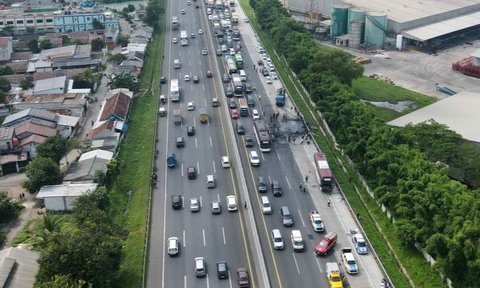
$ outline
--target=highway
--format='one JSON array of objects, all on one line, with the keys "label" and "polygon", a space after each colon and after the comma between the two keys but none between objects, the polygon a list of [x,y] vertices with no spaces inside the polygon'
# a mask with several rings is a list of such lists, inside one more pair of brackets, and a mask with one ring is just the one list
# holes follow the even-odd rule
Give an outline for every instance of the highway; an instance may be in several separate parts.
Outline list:
[{"label": "highway", "polygon": [[[233,287],[236,280],[236,269],[243,266],[252,272],[251,256],[248,255],[245,225],[241,221],[240,212],[228,212],[225,201],[225,196],[239,194],[233,169],[222,168],[220,156],[233,154],[225,120],[221,116],[219,107],[212,107],[211,98],[223,98],[223,89],[218,79],[219,75],[212,63],[215,54],[211,48],[208,55],[201,55],[201,49],[211,47],[206,34],[198,35],[198,29],[207,29],[205,11],[185,2],[169,1],[167,5],[167,27],[165,31],[165,49],[163,73],[167,78],[167,84],[162,84],[161,93],[167,96],[167,117],[159,117],[157,149],[158,153],[156,162],[158,179],[157,188],[153,190],[149,256],[147,279],[147,287]],[[169,99],[169,81],[174,78],[179,79],[182,99],[180,103],[172,103]],[[166,240],[170,237],[178,237],[181,243],[180,256],[170,258],[166,251]],[[194,277],[194,257],[204,257],[207,264],[207,276],[202,279]],[[230,280],[218,280],[216,273],[216,265],[217,261],[227,261],[230,268]],[[174,37],[180,38],[180,30],[187,30],[188,34],[195,33],[196,37],[189,40],[189,46],[171,43]],[[175,210],[171,208],[171,197],[175,194],[183,195],[183,209]],[[213,215],[210,211],[210,203],[214,200],[220,201],[223,209],[221,215]],[[195,213],[190,211],[189,204],[192,197],[199,198],[201,205],[201,211]],[[177,163],[175,168],[166,168],[167,152],[175,152]],[[183,120],[182,126],[174,124],[172,119],[173,109],[181,109]],[[198,110],[203,107],[207,110],[209,117],[208,123],[199,123]],[[215,175],[217,187],[209,190],[206,185],[206,175]],[[171,16],[178,16],[181,28],[173,31],[169,28]],[[196,167],[197,179],[188,179],[186,169],[190,166]],[[200,79],[199,83],[183,81],[186,74],[192,77],[197,74]],[[175,138],[184,136],[185,148],[176,148]],[[187,136],[186,126],[195,126],[195,136]],[[181,69],[174,69],[173,64],[174,59],[179,59],[182,65]],[[192,111],[187,111],[187,104],[191,100],[197,108]],[[212,69],[214,78],[206,78],[207,69]],[[185,9],[185,14],[181,15],[181,9]]]},{"label": "highway", "polygon": [[[243,13],[237,3],[236,10],[241,15],[239,26],[242,33],[241,48],[247,76],[255,91],[252,95],[265,123],[275,123],[274,134],[276,138],[270,153],[260,153],[257,141],[252,148],[245,148],[244,137],[232,132],[232,127],[221,77],[225,73],[223,57],[217,57],[214,52],[219,46],[213,35],[213,28],[205,13],[206,5],[203,1],[194,2],[190,5],[185,1],[168,1],[166,10],[165,49],[163,73],[167,78],[167,84],[161,85],[161,93],[167,96],[167,117],[159,117],[156,167],[158,176],[157,187],[153,190],[147,278],[147,287],[238,287],[235,274],[238,267],[246,267],[251,274],[254,287],[328,287],[325,272],[325,262],[337,262],[338,249],[352,244],[347,235],[348,227],[342,221],[342,216],[326,205],[326,196],[320,192],[317,185],[308,185],[317,189],[304,193],[299,188],[299,183],[304,184],[304,177],[285,135],[300,137],[292,131],[304,131],[303,125],[289,105],[280,109],[270,101],[280,84],[278,80],[266,85],[265,78],[253,68],[259,58],[253,33],[248,23],[243,23]],[[268,275],[268,285],[263,285],[255,271],[253,244],[249,240],[252,233],[258,233]],[[317,257],[314,252],[314,247],[328,231],[335,231],[340,235],[336,250],[325,257]],[[327,232],[319,233],[313,231],[308,218],[308,212],[318,209],[325,222]],[[209,274],[203,279],[196,278],[194,272],[194,257],[205,257]],[[179,79],[182,101],[173,104],[169,99],[169,81],[174,78]],[[294,252],[289,236],[293,229],[300,230],[305,244],[304,252]],[[166,250],[167,239],[172,236],[180,238],[181,251],[178,257],[169,257]],[[350,282],[360,288],[374,286],[361,264],[359,274]],[[230,276],[228,280],[217,280],[215,265],[219,261],[227,261],[230,267]],[[285,245],[285,250],[274,250],[270,233],[275,228],[280,229]],[[280,206],[288,206],[294,218],[294,227],[283,227],[280,211]],[[236,195],[239,202],[239,212],[228,212],[225,200],[226,195]],[[268,196],[273,208],[272,215],[264,215],[261,210],[260,196]],[[251,167],[247,155],[252,149],[259,153],[261,163],[259,167]],[[257,176],[263,176],[267,180],[268,192],[263,194],[258,193],[256,182]],[[232,121],[241,121],[247,129],[246,134],[254,137],[253,121],[251,116]],[[171,197],[175,194],[183,195],[183,209],[175,210],[171,208]],[[189,37],[188,46],[172,43],[173,37],[180,39],[180,30],[187,30]],[[212,215],[209,203],[214,200],[219,200],[224,211],[219,215]],[[274,180],[278,181],[283,191],[282,197],[274,197],[269,184]],[[166,168],[166,156],[170,152],[175,153],[177,161],[176,168]],[[189,204],[192,197],[200,198],[201,210],[194,213],[190,211]],[[216,175],[217,188],[207,189],[205,176],[210,174]],[[183,121],[181,126],[173,124],[173,109],[181,109]],[[222,168],[220,158],[227,154],[234,165],[231,169]],[[199,108],[206,108],[210,120],[203,124],[199,122]],[[248,215],[252,215],[258,231],[249,230],[245,220]],[[198,174],[196,179],[188,179],[186,170],[191,166],[195,167]],[[179,30],[171,30],[171,16],[178,16],[180,24]],[[176,148],[175,139],[181,136],[185,138],[185,148]],[[191,77],[198,75],[201,82],[183,81],[186,74]],[[195,126],[195,136],[187,136],[186,126]],[[308,172],[310,183],[316,182],[315,170]],[[214,97],[220,99],[220,107],[212,107],[211,101]],[[190,100],[195,103],[195,110],[187,112],[187,104]],[[174,59],[179,59],[182,65],[181,69],[173,69]],[[241,183],[245,183],[249,197],[244,197]],[[242,163],[235,163],[236,147]],[[207,69],[213,72],[214,78],[206,78]],[[278,119],[270,118],[276,111],[282,114]],[[208,55],[201,55],[202,48],[208,49]],[[205,34],[197,34],[200,27]],[[196,35],[195,39],[190,38],[192,32]],[[200,3],[200,9],[195,8],[196,3]]]}]

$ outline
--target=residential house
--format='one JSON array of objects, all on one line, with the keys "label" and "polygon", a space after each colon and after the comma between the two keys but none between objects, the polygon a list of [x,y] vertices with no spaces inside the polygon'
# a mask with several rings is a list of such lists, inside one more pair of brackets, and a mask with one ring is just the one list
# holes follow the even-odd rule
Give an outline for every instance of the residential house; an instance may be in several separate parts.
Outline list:
[{"label": "residential house", "polygon": [[12,37],[0,37],[0,61],[10,61],[11,57],[12,52],[13,54]]},{"label": "residential house", "polygon": [[116,75],[117,76],[122,74],[130,74],[135,76],[138,78],[139,74],[140,76],[141,69],[137,67],[135,66],[137,65],[128,64],[128,66],[125,62],[125,65],[122,61],[122,64],[112,66],[112,75]]},{"label": "residential house", "polygon": [[56,125],[55,120],[55,114],[49,112],[45,110],[30,108],[25,109],[7,116],[4,120],[2,124],[3,127],[16,127],[25,123],[26,122],[30,122],[39,124],[50,127],[55,128]]},{"label": "residential house", "polygon": [[90,44],[93,40],[98,39],[104,41],[104,34],[99,31],[79,31],[77,32],[73,32],[69,33],[69,37],[71,41],[80,41],[81,43]]},{"label": "residential house", "polygon": [[13,150],[14,146],[18,145],[18,141],[15,137],[15,129],[12,127],[0,127],[0,151],[3,152]]},{"label": "residential house", "polygon": [[33,55],[34,54],[30,51],[25,51],[27,52],[14,52],[12,53],[10,61],[14,62],[19,61],[27,61],[31,59]]},{"label": "residential house", "polygon": [[43,38],[49,40],[54,48],[60,47],[63,45],[64,39],[64,34],[60,33],[48,33],[44,35]]},{"label": "residential house", "polygon": [[152,30],[147,26],[142,26],[130,33],[129,41],[130,43],[143,44],[148,44],[150,41],[152,37]]},{"label": "residential house", "polygon": [[113,120],[118,121],[116,129],[121,126],[120,131],[125,131],[126,127],[126,122],[130,106],[131,97],[125,93],[119,92],[112,95],[103,102],[97,121],[104,121]]},{"label": "residential house", "polygon": [[110,121],[105,121],[95,122],[92,128],[87,134],[87,139],[91,140],[96,139],[101,139],[105,137],[115,136],[117,134],[121,134],[115,131],[117,130],[115,129],[117,121],[113,120],[108,120]]},{"label": "residential house", "polygon": [[28,156],[27,152],[23,151],[17,151],[13,153],[0,155],[0,176],[2,176],[13,173],[19,173],[23,171],[25,171],[24,170],[28,164]]},{"label": "residential house", "polygon": [[0,251],[0,268],[3,281],[1,286],[7,288],[11,287],[24,288],[32,288],[36,280],[36,276],[39,269],[39,265],[38,261],[40,257],[40,253],[25,248],[21,245],[18,246],[6,248]]},{"label": "residential house", "polygon": [[112,159],[114,154],[112,152],[103,150],[92,150],[81,155],[78,161],[70,166],[64,178],[65,181],[84,181],[93,182],[96,178],[96,171],[102,171],[106,173],[107,169],[107,163]]},{"label": "residential house", "polygon": [[10,26],[14,33],[19,34],[25,33],[27,28],[31,28],[38,32],[52,32],[55,30],[54,19],[54,12],[46,13],[24,13],[24,9],[11,9],[9,10],[4,10],[0,11],[0,31]]},{"label": "residential house", "polygon": [[97,135],[97,137],[93,140],[91,142],[90,148],[93,149],[99,149],[109,151],[115,153],[117,152],[118,146],[120,142],[120,133],[112,132],[112,136],[104,136],[103,138]]},{"label": "residential house", "polygon": [[72,137],[78,131],[80,118],[76,117],[58,114],[56,117],[57,126],[56,129],[60,135],[64,138],[68,139]]},{"label": "residential house", "polygon": [[98,184],[94,183],[79,183],[63,182],[62,184],[56,185],[48,185],[41,187],[41,188],[36,197],[37,199],[41,199],[47,211],[69,211],[73,210],[75,203],[76,199],[81,196],[93,191],[97,188]]},{"label": "residential house", "polygon": [[15,110],[21,110],[31,108],[52,112],[54,124],[56,122],[55,117],[56,113],[80,118],[83,118],[87,101],[85,93],[65,93],[63,94],[42,94],[34,95],[18,96],[10,103]]},{"label": "residential house", "polygon": [[107,28],[109,29],[105,29],[104,32],[105,43],[108,50],[112,50],[115,48],[116,42],[118,38],[119,34],[119,30],[115,28]]},{"label": "residential house", "polygon": [[66,83],[66,76],[59,76],[61,77],[57,77],[49,79],[40,80],[36,81],[34,86],[33,93],[34,94],[63,94],[65,93]]},{"label": "residential house", "polygon": [[57,135],[57,129],[33,123],[26,123],[15,128],[16,137],[19,141],[19,146],[21,150],[27,152],[30,158],[36,158],[36,146],[44,142],[48,138]]},{"label": "residential house", "polygon": [[[23,74],[23,77],[26,72],[27,72],[28,66],[28,62],[26,61],[18,61],[14,62],[9,62],[5,64],[7,66],[13,69],[16,74]],[[4,76],[6,76],[5,74]]]}]

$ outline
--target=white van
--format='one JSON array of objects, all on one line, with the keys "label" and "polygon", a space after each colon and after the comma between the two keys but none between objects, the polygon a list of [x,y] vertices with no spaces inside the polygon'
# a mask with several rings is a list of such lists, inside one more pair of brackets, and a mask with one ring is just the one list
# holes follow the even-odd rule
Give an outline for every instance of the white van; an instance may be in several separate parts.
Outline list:
[{"label": "white van", "polygon": [[214,177],[214,175],[207,175],[206,180],[207,188],[215,188],[216,186],[216,181]]},{"label": "white van", "polygon": [[292,230],[291,233],[291,240],[294,251],[303,251],[304,247],[304,245],[300,230]]},{"label": "white van", "polygon": [[248,81],[247,80],[247,78],[245,70],[241,69],[239,72],[241,81],[244,82]]},{"label": "white van", "polygon": [[261,198],[262,210],[263,214],[270,214],[272,213],[272,209],[271,205],[267,196],[262,196]]},{"label": "white van", "polygon": [[227,210],[231,212],[233,211],[237,211],[238,209],[237,203],[236,199],[234,195],[230,195],[226,197],[227,209]]},{"label": "white van", "polygon": [[178,69],[181,68],[181,63],[179,59],[174,59],[174,69]]},{"label": "white van", "polygon": [[195,274],[197,278],[203,277],[206,276],[206,266],[205,262],[204,257],[197,257],[194,259],[195,267]]},{"label": "white van", "polygon": [[283,238],[279,229],[273,229],[271,233],[273,244],[275,250],[279,250],[284,249],[284,245]]},{"label": "white van", "polygon": [[230,168],[230,164],[231,166],[228,156],[222,156],[221,159],[221,163],[223,168]]},{"label": "white van", "polygon": [[168,246],[167,247],[168,254],[171,256],[174,256],[178,254],[179,252],[179,241],[177,237],[169,237],[167,243]]}]

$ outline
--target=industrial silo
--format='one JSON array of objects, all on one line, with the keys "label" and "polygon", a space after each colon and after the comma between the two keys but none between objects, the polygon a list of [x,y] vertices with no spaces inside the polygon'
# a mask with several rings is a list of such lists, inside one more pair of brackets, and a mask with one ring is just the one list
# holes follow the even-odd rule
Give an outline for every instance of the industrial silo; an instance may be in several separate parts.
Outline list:
[{"label": "industrial silo", "polygon": [[[353,7],[355,8],[350,8],[348,12],[348,23],[355,22],[365,23],[366,12],[363,10],[359,8],[357,8]],[[348,29],[350,29],[350,25],[348,25]],[[348,33],[350,33],[350,30],[348,30]]]},{"label": "industrial silo", "polygon": [[331,28],[330,33],[332,37],[336,37],[335,36],[347,34],[348,25],[347,20],[348,22],[348,6],[340,5],[336,5],[332,8],[331,17]]},{"label": "industrial silo", "polygon": [[387,26],[387,17],[385,13],[377,12],[368,12],[366,15],[365,28],[365,32],[364,41],[367,46],[375,46],[379,48],[383,47],[385,42]]},{"label": "industrial silo", "polygon": [[353,22],[349,22],[349,28],[350,34],[349,32],[350,37],[349,44],[350,47],[359,48],[361,43],[362,37],[362,27],[365,24],[357,21],[351,21]]}]

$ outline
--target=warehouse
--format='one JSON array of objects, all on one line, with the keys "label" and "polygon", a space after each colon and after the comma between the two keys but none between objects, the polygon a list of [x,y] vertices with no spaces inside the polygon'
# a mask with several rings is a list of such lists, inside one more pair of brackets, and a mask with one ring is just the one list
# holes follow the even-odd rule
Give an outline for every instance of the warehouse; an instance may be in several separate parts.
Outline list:
[{"label": "warehouse", "polygon": [[[366,20],[360,21],[363,25],[371,18],[373,25],[374,33],[385,33],[384,37],[379,36],[379,40],[384,40],[388,37],[417,46],[437,46],[453,37],[472,31],[480,25],[480,0],[437,0],[433,1],[415,0],[389,1],[378,0],[290,0],[284,4],[295,11],[301,10],[311,14],[313,9],[324,18],[332,18],[332,26],[341,25],[340,30],[335,34],[337,28],[333,27],[332,38],[345,32],[349,33],[351,22],[347,9],[354,8],[363,10],[366,15]],[[362,32],[362,44],[368,32],[368,22]],[[334,23],[339,17],[341,22],[348,21],[348,23]],[[378,44],[378,39],[374,39],[373,43],[365,44]],[[397,35],[402,35],[401,38],[396,39]],[[368,16],[372,13],[374,18]],[[386,19],[384,24],[382,16]]]}]

